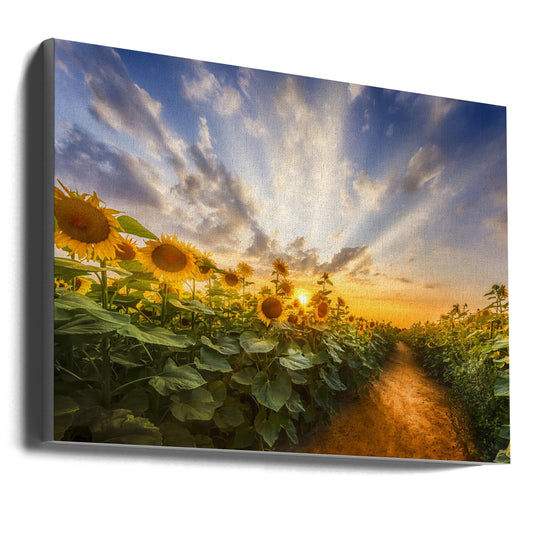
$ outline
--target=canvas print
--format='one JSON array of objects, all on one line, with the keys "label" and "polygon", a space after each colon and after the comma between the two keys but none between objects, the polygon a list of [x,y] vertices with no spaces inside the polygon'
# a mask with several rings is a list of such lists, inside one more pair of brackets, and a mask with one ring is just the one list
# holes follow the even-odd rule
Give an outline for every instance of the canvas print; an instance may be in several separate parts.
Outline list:
[{"label": "canvas print", "polygon": [[54,145],[53,194],[54,216],[54,441],[303,454],[505,463],[510,461],[506,174],[506,109],[501,106],[87,44],[54,39]]}]

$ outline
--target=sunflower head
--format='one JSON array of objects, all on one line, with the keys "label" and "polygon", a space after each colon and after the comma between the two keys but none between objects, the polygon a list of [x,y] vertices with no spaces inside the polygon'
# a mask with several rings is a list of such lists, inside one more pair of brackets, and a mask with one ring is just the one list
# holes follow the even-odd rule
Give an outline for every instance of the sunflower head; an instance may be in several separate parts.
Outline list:
[{"label": "sunflower head", "polygon": [[268,326],[273,321],[281,322],[285,317],[285,313],[286,313],[283,301],[278,295],[264,295],[262,299],[258,302],[257,309],[257,313],[260,320]]},{"label": "sunflower head", "polygon": [[127,236],[122,241],[117,244],[116,253],[116,260],[121,261],[126,261],[135,260],[137,253],[137,242],[132,239],[131,237]]},{"label": "sunflower head", "polygon": [[138,250],[138,259],[146,270],[153,273],[154,277],[165,283],[178,283],[182,281],[195,278],[198,272],[196,261],[199,252],[193,245],[178,240],[176,236],[162,234],[161,240],[155,241],[148,241],[145,247]]},{"label": "sunflower head", "polygon": [[73,281],[73,287],[75,291],[81,294],[85,295],[91,289],[92,285],[92,281],[89,279],[82,277],[76,277]]},{"label": "sunflower head", "polygon": [[103,261],[115,258],[116,248],[121,239],[119,232],[121,228],[114,215],[120,212],[100,206],[101,202],[95,192],[91,195],[78,193],[67,188],[59,181],[63,190],[55,186],[54,199],[54,212],[57,223],[57,227],[54,234],[55,245],[61,249],[68,248],[70,256],[88,260]]},{"label": "sunflower head", "polygon": [[281,282],[278,287],[279,292],[284,296],[288,298],[292,297],[292,296],[294,292],[294,284],[291,282],[286,280],[282,282]]},{"label": "sunflower head", "polygon": [[198,269],[196,280],[199,281],[206,281],[212,278],[216,266],[209,252],[205,251],[204,253],[199,254],[196,261]]},{"label": "sunflower head", "polygon": [[319,322],[325,322],[327,319],[329,315],[330,308],[328,302],[325,301],[321,301],[315,308],[315,319]]},{"label": "sunflower head", "polygon": [[273,273],[286,277],[289,275],[289,269],[285,262],[279,258],[278,258],[272,263],[273,267]]},{"label": "sunflower head", "polygon": [[346,305],[346,304],[345,300],[341,297],[337,297],[337,302],[340,308],[341,307],[345,307]]},{"label": "sunflower head", "polygon": [[243,278],[248,278],[252,276],[254,271],[253,270],[251,266],[244,262],[240,262],[237,266],[237,271],[240,277]]},{"label": "sunflower head", "polygon": [[239,277],[238,272],[232,269],[230,269],[221,276],[220,280],[225,287],[232,289],[238,286],[240,282],[240,278]]},{"label": "sunflower head", "polygon": [[348,323],[353,324],[355,321],[355,316],[352,314],[350,314],[347,319]]}]

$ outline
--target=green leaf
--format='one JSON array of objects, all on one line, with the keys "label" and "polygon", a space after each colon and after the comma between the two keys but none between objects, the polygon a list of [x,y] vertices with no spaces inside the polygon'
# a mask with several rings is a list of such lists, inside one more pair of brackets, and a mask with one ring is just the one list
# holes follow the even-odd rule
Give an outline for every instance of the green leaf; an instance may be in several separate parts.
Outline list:
[{"label": "green leaf", "polygon": [[301,400],[301,398],[298,392],[293,389],[290,398],[286,401],[285,405],[290,413],[296,414],[300,413],[305,412],[305,408]]},{"label": "green leaf", "polygon": [[326,373],[325,368],[320,368],[319,375],[320,373],[321,378],[325,381],[329,388],[338,391],[342,391],[346,390],[346,386],[342,382],[339,376],[337,369],[334,367],[330,367],[329,372]]},{"label": "green leaf", "polygon": [[203,344],[216,351],[223,355],[235,355],[240,353],[240,348],[239,344],[237,340],[230,337],[225,336],[221,336],[217,338],[217,342],[215,343],[205,336],[201,336],[201,341]]},{"label": "green leaf", "polygon": [[494,395],[498,397],[503,396],[509,397],[510,393],[509,376],[509,372],[510,371],[506,370],[497,378],[494,384]]},{"label": "green leaf", "polygon": [[133,389],[125,394],[120,400],[120,407],[130,410],[136,416],[141,416],[144,412],[148,410],[149,406],[149,395],[144,390],[140,389]]},{"label": "green leaf", "polygon": [[291,379],[287,373],[282,370],[274,379],[270,379],[265,371],[262,371],[257,373],[253,380],[251,387],[251,391],[259,403],[275,411],[279,410],[291,396],[292,388]]},{"label": "green leaf", "polygon": [[178,395],[172,395],[170,399],[172,403],[171,407],[171,411],[175,418],[183,422],[187,420],[212,420],[216,407],[213,397],[208,390],[202,388],[198,388],[190,392]]},{"label": "green leaf", "polygon": [[117,328],[117,325],[110,322],[105,322],[97,319],[91,316],[81,315],[82,316],[77,316],[66,323],[62,323],[60,326],[55,328],[54,333],[56,335],[71,335],[75,336],[92,335],[101,335],[114,332]]},{"label": "green leaf", "polygon": [[223,381],[219,380],[211,381],[207,384],[208,390],[212,395],[218,409],[224,402],[227,395],[227,391],[226,386]]},{"label": "green leaf", "polygon": [[99,267],[88,265],[78,261],[69,258],[55,257],[54,260],[54,276],[69,282],[74,277],[82,276],[89,273],[101,272],[101,271],[105,270]]},{"label": "green leaf", "polygon": [[94,442],[122,444],[153,445],[162,445],[162,439],[159,429],[146,418],[140,417],[135,417],[129,410],[123,409],[118,409],[110,412],[107,412],[91,421],[90,426]]},{"label": "green leaf", "polygon": [[118,353],[113,351],[110,355],[111,362],[118,364],[127,368],[133,368],[143,366],[141,361],[142,359],[141,355],[135,351],[125,351],[121,350]]},{"label": "green leaf", "polygon": [[294,353],[286,357],[281,357],[279,360],[280,364],[290,370],[302,370],[310,368],[313,366],[313,363],[303,355],[296,353]]},{"label": "green leaf", "polygon": [[159,428],[162,435],[163,442],[163,446],[187,447],[191,448],[196,447],[196,443],[195,439],[188,429],[182,424],[175,421],[168,421],[160,424]]},{"label": "green leaf", "polygon": [[232,368],[228,361],[218,353],[210,348],[202,347],[200,350],[200,358],[195,358],[195,363],[198,369],[202,370],[206,370],[214,372],[221,372],[226,373],[232,371]]},{"label": "green leaf", "polygon": [[307,380],[305,376],[304,375],[297,372],[288,370],[288,373],[291,379],[292,383],[299,385],[302,385],[307,384]]},{"label": "green leaf", "polygon": [[234,373],[230,378],[238,384],[251,386],[254,379],[257,373],[258,373],[255,367],[246,367],[239,371]]},{"label": "green leaf", "polygon": [[156,376],[149,380],[149,384],[162,396],[167,396],[171,393],[181,390],[191,390],[199,387],[205,384],[206,382],[199,372],[190,366],[186,365],[178,367],[172,359],[168,358],[163,369],[163,375]]},{"label": "green leaf", "polygon": [[69,415],[76,413],[79,409],[79,404],[71,398],[62,395],[58,395],[54,397],[54,416],[58,416]]},{"label": "green leaf", "polygon": [[149,239],[154,240],[159,240],[156,236],[136,220],[126,215],[120,215],[117,219],[124,232],[140,237]]},{"label": "green leaf", "polygon": [[261,408],[254,421],[254,425],[256,430],[263,438],[270,448],[272,447],[278,439],[281,428],[279,415],[276,413],[270,412],[268,416],[265,410]]},{"label": "green leaf", "polygon": [[249,447],[254,443],[256,436],[256,432],[253,426],[242,426],[235,431],[235,435],[232,446],[235,449],[245,449]]},{"label": "green leaf", "polygon": [[139,261],[135,260],[125,260],[119,262],[120,267],[125,270],[132,273],[136,273],[143,272],[143,268],[141,263]]},{"label": "green leaf", "polygon": [[213,419],[218,428],[222,430],[228,430],[239,426],[245,422],[245,420],[239,403],[233,398],[229,397],[223,405],[215,411]]},{"label": "green leaf", "polygon": [[186,333],[175,334],[165,328],[154,326],[136,326],[132,324],[127,324],[118,329],[116,332],[125,337],[134,338],[146,344],[153,344],[183,349],[189,348],[195,344],[195,340],[190,334]]},{"label": "green leaf", "polygon": [[190,312],[197,312],[206,315],[215,315],[215,311],[211,308],[196,300],[190,300],[182,301],[176,298],[169,298],[168,301],[171,305],[179,309],[186,310]]},{"label": "green leaf", "polygon": [[261,338],[254,332],[250,331],[246,331],[241,334],[239,341],[243,349],[250,353],[267,353],[274,349],[278,345],[278,340],[272,337]]}]

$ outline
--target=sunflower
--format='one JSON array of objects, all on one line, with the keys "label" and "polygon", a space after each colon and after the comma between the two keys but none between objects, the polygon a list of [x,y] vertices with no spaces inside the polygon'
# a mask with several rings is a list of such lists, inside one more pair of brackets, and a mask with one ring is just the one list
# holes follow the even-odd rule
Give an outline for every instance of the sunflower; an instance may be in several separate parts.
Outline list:
[{"label": "sunflower", "polygon": [[273,321],[277,321],[279,322],[283,320],[285,316],[285,310],[282,299],[276,295],[266,295],[258,302],[257,309],[257,313],[260,320],[268,326]]},{"label": "sunflower", "polygon": [[352,314],[350,314],[347,319],[348,323],[353,324],[355,321],[355,316]]},{"label": "sunflower", "polygon": [[337,297],[337,302],[340,308],[341,307],[345,307],[346,305],[346,304],[345,300],[341,297]]},{"label": "sunflower", "polygon": [[327,319],[329,314],[330,308],[328,302],[324,301],[322,301],[316,306],[315,311],[315,319],[319,322],[325,322]]},{"label": "sunflower", "polygon": [[376,325],[376,322],[373,320],[372,320],[368,322],[368,326],[370,329],[374,329]]},{"label": "sunflower", "polygon": [[238,273],[234,270],[230,269],[222,275],[220,279],[223,285],[224,285],[228,288],[232,288],[236,287],[239,283],[240,281]]},{"label": "sunflower", "polygon": [[252,267],[247,264],[247,263],[242,262],[237,265],[237,271],[239,275],[243,278],[248,278],[252,276],[254,271],[253,271]]},{"label": "sunflower", "polygon": [[135,259],[137,254],[137,242],[128,236],[118,243],[116,251],[116,260],[121,261],[129,261]]},{"label": "sunflower", "polygon": [[284,296],[289,298],[293,296],[294,290],[294,285],[292,282],[288,281],[284,281],[279,284],[278,289],[282,294]]},{"label": "sunflower", "polygon": [[273,265],[274,273],[275,273],[284,277],[287,277],[289,274],[289,269],[285,262],[279,258],[278,258],[271,264]]},{"label": "sunflower", "polygon": [[85,295],[90,290],[92,285],[92,281],[89,279],[81,277],[75,277],[73,281],[73,287],[75,291],[81,294]]},{"label": "sunflower", "polygon": [[196,262],[199,252],[193,245],[178,240],[176,236],[162,234],[160,241],[148,241],[145,247],[138,250],[138,259],[146,270],[152,273],[159,281],[167,283],[174,283],[195,278],[198,273]]},{"label": "sunflower", "polygon": [[364,322],[360,322],[359,325],[358,329],[358,333],[361,334],[365,332],[366,327]]},{"label": "sunflower", "polygon": [[205,251],[204,253],[199,254],[196,261],[198,268],[198,272],[195,278],[198,281],[206,281],[211,279],[214,270],[216,266],[209,252]]},{"label": "sunflower", "polygon": [[119,232],[121,228],[114,215],[120,212],[100,206],[101,201],[95,192],[91,195],[71,191],[59,182],[64,191],[55,186],[54,201],[54,210],[57,226],[54,236],[55,244],[60,249],[68,248],[70,256],[88,260],[101,261],[115,258],[116,249],[121,239]]},{"label": "sunflower", "polygon": [[290,314],[287,319],[288,322],[294,325],[296,325],[298,322],[298,316],[294,314]]}]

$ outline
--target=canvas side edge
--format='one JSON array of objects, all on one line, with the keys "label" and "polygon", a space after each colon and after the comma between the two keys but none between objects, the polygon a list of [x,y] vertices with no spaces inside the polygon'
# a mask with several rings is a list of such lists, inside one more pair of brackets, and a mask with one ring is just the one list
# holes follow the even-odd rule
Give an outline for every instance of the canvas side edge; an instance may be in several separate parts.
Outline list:
[{"label": "canvas side edge", "polygon": [[55,126],[55,39],[49,39],[43,42],[43,116],[44,129],[43,134],[43,170],[42,174],[43,184],[43,266],[43,352],[43,426],[42,437],[45,442],[54,441],[54,396],[53,363],[54,359],[53,346],[53,196],[53,189],[55,165],[54,150]]}]

